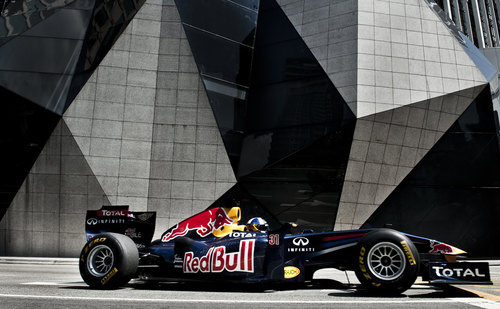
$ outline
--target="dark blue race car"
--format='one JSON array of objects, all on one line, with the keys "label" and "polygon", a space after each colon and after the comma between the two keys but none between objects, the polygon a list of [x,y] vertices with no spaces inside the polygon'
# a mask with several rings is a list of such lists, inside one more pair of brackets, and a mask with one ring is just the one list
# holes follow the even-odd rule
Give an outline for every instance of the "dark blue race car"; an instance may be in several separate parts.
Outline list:
[{"label": "dark blue race car", "polygon": [[290,232],[296,227],[293,223],[270,226],[260,217],[251,218],[247,224],[240,224],[242,213],[239,207],[226,208],[218,207],[205,210],[179,223],[165,232],[160,239],[152,241],[156,216],[155,212],[130,212],[127,207],[109,206],[96,211],[88,211],[86,221],[87,243],[82,250],[79,265],[82,278],[91,288],[110,289],[124,285],[133,278],[148,281],[215,281],[257,283],[298,283],[311,280],[315,271],[324,268],[332,268],[355,271],[356,275],[364,288],[372,292],[387,294],[401,293],[410,288],[419,275],[432,284],[464,283],[491,284],[488,263],[457,262],[457,257],[466,253],[462,250],[438,241],[406,234],[387,228],[326,232],[316,233],[311,230],[305,230],[298,234]]}]

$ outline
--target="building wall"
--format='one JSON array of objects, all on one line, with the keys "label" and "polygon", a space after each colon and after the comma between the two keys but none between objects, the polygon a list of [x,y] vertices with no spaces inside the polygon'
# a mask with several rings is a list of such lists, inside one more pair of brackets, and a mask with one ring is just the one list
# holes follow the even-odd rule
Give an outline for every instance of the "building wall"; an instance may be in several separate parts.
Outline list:
[{"label": "building wall", "polygon": [[84,226],[85,210],[94,208],[98,205],[110,204],[100,185],[82,154],[78,145],[65,124],[62,120],[55,130],[22,186],[2,221],[4,242],[1,247],[1,254],[21,256],[73,256],[77,254],[85,240],[83,232]]},{"label": "building wall", "polygon": [[359,228],[412,170],[465,110],[488,82],[450,30],[429,6],[425,0],[408,0],[403,4],[385,0],[376,1],[368,0],[358,9],[359,34],[358,49],[357,122],[336,222],[336,229]]},{"label": "building wall", "polygon": [[102,205],[130,205],[131,210],[157,211],[157,237],[172,224],[208,206],[236,182],[187,41],[173,1],[148,0],[109,53],[63,117],[0,224],[0,254],[30,256],[76,256],[84,243],[84,222],[86,209],[99,209]]}]

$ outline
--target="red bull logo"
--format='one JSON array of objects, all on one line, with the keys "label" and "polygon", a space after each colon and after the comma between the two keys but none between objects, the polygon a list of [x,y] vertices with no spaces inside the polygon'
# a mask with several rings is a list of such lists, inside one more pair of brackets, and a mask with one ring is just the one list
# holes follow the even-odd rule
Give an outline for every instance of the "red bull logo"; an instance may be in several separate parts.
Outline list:
[{"label": "red bull logo", "polygon": [[453,253],[453,248],[450,246],[446,244],[433,241],[431,241],[430,245],[432,249],[428,252],[431,253],[440,253],[444,254]]},{"label": "red bull logo", "polygon": [[162,236],[162,242],[167,242],[180,236],[185,236],[190,230],[196,230],[197,234],[202,237],[206,237],[216,230],[221,228],[226,225],[230,225],[235,222],[228,216],[223,208],[214,208],[198,214],[178,224],[169,232]]},{"label": "red bull logo", "polygon": [[204,273],[219,273],[223,271],[234,272],[245,272],[254,273],[254,257],[255,239],[251,240],[244,240],[240,241],[239,252],[226,253],[226,249],[225,246],[221,246],[213,248],[210,248],[206,255],[202,257],[195,257],[193,252],[186,252],[184,256],[183,265],[183,273],[195,273],[199,272]]}]

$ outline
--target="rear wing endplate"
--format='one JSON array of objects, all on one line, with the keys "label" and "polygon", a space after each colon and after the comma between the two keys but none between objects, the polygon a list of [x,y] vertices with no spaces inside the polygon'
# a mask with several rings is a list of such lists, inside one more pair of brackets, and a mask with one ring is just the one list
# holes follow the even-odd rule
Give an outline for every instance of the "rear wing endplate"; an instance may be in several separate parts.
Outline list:
[{"label": "rear wing endplate", "polygon": [[156,216],[156,212],[136,212],[129,211],[129,205],[122,205],[120,206],[102,206],[102,208],[98,210],[88,210],[86,216],[85,229],[87,240],[99,234],[109,232],[123,234],[129,237],[140,247],[148,245],[152,240],[155,228]]}]

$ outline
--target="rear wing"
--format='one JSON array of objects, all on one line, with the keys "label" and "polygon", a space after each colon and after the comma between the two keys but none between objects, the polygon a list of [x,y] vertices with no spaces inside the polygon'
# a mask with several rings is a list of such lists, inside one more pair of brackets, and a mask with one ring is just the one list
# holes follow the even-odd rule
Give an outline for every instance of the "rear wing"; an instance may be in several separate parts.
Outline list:
[{"label": "rear wing", "polygon": [[156,212],[135,212],[129,211],[129,205],[124,205],[122,206],[102,206],[102,208],[98,210],[88,210],[86,216],[85,230],[87,239],[88,240],[99,234],[109,232],[123,234],[129,237],[135,242],[138,247],[142,247],[148,245],[152,240],[155,228],[156,216]]}]

